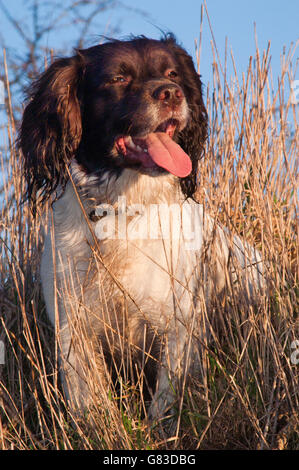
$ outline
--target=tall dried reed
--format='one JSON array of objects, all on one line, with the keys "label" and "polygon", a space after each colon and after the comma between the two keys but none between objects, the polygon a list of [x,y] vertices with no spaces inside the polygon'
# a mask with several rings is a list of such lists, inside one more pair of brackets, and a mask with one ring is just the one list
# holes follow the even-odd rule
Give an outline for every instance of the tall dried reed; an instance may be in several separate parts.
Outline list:
[{"label": "tall dried reed", "polygon": [[[270,292],[261,299],[259,309],[244,310],[241,299],[234,299],[234,287],[215,309],[216,319],[211,320],[212,340],[206,347],[203,359],[204,381],[199,381],[194,377],[186,383],[178,411],[178,427],[171,439],[146,425],[146,410],[140,384],[144,377],[137,378],[136,385],[129,384],[119,377],[117,393],[107,373],[107,382],[96,395],[94,408],[84,419],[73,416],[63,397],[57,369],[59,342],[47,320],[39,279],[39,266],[42,243],[41,217],[50,208],[38,207],[38,216],[33,218],[26,203],[20,203],[25,191],[21,156],[15,148],[16,128],[12,117],[8,78],[6,85],[9,100],[6,129],[2,133],[2,182],[1,200],[0,339],[5,351],[4,364],[0,365],[0,449],[161,449],[165,448],[196,449],[299,449],[299,424],[298,420],[299,398],[299,366],[295,340],[299,340],[298,315],[298,250],[297,242],[298,150],[298,108],[291,98],[289,91],[296,72],[293,63],[296,45],[283,55],[278,87],[273,85],[270,62],[270,47],[261,54],[257,47],[255,57],[250,58],[247,72],[230,78],[220,62],[216,47],[213,43],[213,83],[207,85],[205,96],[210,128],[205,156],[200,165],[198,199],[215,218],[258,248],[264,257]],[[85,345],[84,353],[92,366],[91,384],[98,382],[95,358]]]}]

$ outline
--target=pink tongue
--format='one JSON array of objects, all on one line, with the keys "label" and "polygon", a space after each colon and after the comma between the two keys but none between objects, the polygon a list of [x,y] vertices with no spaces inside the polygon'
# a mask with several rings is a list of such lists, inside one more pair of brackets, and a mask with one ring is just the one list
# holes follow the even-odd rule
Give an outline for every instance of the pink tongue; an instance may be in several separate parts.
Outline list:
[{"label": "pink tongue", "polygon": [[177,144],[164,132],[150,133],[144,140],[147,146],[148,153],[154,162],[159,166],[165,169],[169,172],[179,177],[185,177],[189,175],[192,169],[192,164],[188,155],[183,151],[181,147]]}]

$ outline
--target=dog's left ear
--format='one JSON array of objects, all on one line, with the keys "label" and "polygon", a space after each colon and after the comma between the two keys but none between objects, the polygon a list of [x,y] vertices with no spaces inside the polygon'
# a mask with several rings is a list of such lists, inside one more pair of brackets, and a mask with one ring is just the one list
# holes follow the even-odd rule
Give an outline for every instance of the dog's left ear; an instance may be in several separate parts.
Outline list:
[{"label": "dog's left ear", "polygon": [[177,44],[175,38],[171,35],[169,35],[163,40],[173,52],[180,69],[183,80],[182,87],[186,97],[190,114],[188,123],[184,130],[181,132],[178,143],[190,157],[192,161],[192,172],[188,177],[181,179],[181,188],[186,197],[193,197],[197,187],[198,165],[199,160],[202,158],[208,133],[208,118],[202,94],[202,85],[199,74],[195,70],[192,58],[186,51]]},{"label": "dog's left ear", "polygon": [[29,99],[24,111],[19,138],[19,145],[23,153],[27,183],[27,197],[34,203],[37,191],[41,190],[41,195],[47,199],[56,189],[59,184],[64,184],[67,178],[66,167],[73,157],[80,142],[82,133],[80,104],[78,94],[83,72],[82,58],[80,53],[72,57],[58,59],[49,67],[31,87],[28,94]]}]

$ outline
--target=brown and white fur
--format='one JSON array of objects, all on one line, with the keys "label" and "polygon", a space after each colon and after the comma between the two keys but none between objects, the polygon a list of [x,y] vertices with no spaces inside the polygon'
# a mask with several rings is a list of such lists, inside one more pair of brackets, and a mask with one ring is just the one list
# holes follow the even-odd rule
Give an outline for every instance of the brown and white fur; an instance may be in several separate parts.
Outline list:
[{"label": "brown and white fur", "polygon": [[[37,192],[45,199],[52,197],[53,214],[47,231],[41,269],[42,284],[49,319],[55,327],[60,343],[60,364],[66,397],[75,410],[84,410],[96,396],[90,388],[95,369],[103,385],[107,380],[107,369],[124,373],[127,356],[145,378],[152,397],[148,413],[152,417],[160,417],[170,410],[182,392],[182,382],[189,372],[195,373],[200,366],[200,354],[196,354],[208,340],[208,316],[214,297],[222,295],[228,282],[238,281],[239,290],[251,301],[262,284],[262,267],[260,253],[214,221],[194,199],[198,167],[207,134],[207,117],[202,98],[201,83],[190,58],[171,36],[156,42],[142,37],[126,41],[113,41],[78,52],[73,58],[57,60],[32,87],[22,123],[20,143],[24,155],[29,198],[34,199]],[[170,136],[189,156],[192,163],[192,173],[181,178],[153,164],[150,168],[143,163],[147,157],[138,150],[120,151],[120,135],[140,139],[152,132],[169,132]],[[113,236],[99,236],[99,229],[114,227]],[[175,215],[165,221],[165,210],[173,206]],[[150,231],[154,225],[156,231],[154,236]]]}]

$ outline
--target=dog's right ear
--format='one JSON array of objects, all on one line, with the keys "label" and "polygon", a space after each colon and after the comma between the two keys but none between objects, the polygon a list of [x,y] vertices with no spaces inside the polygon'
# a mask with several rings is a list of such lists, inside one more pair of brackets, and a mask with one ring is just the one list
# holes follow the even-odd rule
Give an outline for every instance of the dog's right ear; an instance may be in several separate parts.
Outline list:
[{"label": "dog's right ear", "polygon": [[67,179],[66,167],[73,156],[80,142],[82,130],[79,96],[79,89],[83,78],[84,70],[83,57],[79,54],[73,57],[58,59],[49,67],[31,87],[28,94],[29,101],[24,111],[19,137],[19,145],[23,154],[25,165],[25,173],[27,181],[27,197],[33,202],[39,189],[42,197],[46,200],[60,184],[64,185]]}]

